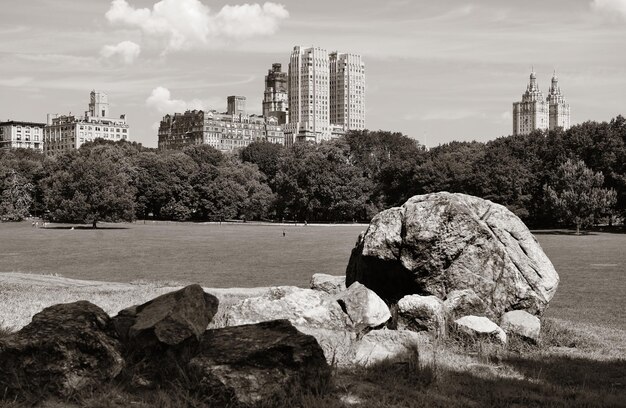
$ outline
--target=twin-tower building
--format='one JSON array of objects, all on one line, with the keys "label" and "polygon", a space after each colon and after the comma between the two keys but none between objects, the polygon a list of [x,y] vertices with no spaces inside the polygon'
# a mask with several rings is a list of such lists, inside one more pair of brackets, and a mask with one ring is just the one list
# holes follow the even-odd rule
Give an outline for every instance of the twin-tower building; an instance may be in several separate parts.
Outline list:
[{"label": "twin-tower building", "polygon": [[558,83],[558,78],[555,71],[552,77],[550,86],[546,99],[538,86],[536,74],[533,69],[530,75],[530,80],[526,90],[522,97],[521,101],[513,103],[513,135],[525,135],[537,130],[554,130],[558,128],[565,130],[570,127],[570,106],[566,101],[562,93]]}]

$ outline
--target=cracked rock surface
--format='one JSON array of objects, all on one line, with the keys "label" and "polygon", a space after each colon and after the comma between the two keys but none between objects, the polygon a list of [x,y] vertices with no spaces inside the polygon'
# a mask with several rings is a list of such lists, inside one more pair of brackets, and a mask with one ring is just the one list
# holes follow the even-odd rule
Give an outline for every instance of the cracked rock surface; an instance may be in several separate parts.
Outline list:
[{"label": "cracked rock surface", "polygon": [[506,208],[490,201],[467,195],[442,192],[411,197],[404,205],[381,212],[372,221],[366,232],[360,236],[351,256],[346,273],[346,285],[358,281],[373,290],[388,302],[395,302],[409,294],[433,295],[444,301],[452,291],[471,289],[483,302],[485,315],[496,319],[509,310],[524,310],[533,315],[541,315],[556,292],[559,281],[558,274],[532,234],[521,220]]}]

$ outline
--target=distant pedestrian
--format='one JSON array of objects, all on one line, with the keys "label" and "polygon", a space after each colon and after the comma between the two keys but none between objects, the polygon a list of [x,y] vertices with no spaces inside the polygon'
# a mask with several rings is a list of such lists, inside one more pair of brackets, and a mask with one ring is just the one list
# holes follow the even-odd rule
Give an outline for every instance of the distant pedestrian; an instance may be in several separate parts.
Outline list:
[{"label": "distant pedestrian", "polygon": [[286,235],[286,233],[284,229],[282,233],[283,237],[287,236]]}]

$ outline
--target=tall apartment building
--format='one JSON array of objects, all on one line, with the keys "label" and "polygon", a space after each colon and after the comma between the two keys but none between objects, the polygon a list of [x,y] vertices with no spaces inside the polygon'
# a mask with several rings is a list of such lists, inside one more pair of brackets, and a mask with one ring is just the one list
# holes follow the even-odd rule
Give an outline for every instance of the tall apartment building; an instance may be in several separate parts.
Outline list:
[{"label": "tall apartment building", "polygon": [[363,130],[365,126],[364,98],[365,94],[365,67],[360,55],[334,52],[330,54],[330,124],[343,126],[345,130]]},{"label": "tall apartment building", "polygon": [[45,124],[39,123],[16,121],[9,121],[0,123],[0,149],[27,148],[43,151],[43,139],[44,131],[43,131]]},{"label": "tall apartment building", "polygon": [[286,144],[297,141],[318,142],[337,137],[352,129],[365,129],[365,120],[364,100],[365,96],[365,67],[360,55],[334,52],[330,54],[324,49],[314,47],[306,48],[296,46],[292,52],[289,67],[289,122],[286,129]]},{"label": "tall apartment building", "polygon": [[90,102],[84,116],[68,115],[48,115],[47,123],[44,129],[44,152],[50,154],[79,148],[83,143],[100,138],[108,140],[126,140],[130,137],[129,126],[126,121],[126,115],[122,115],[118,118],[110,118],[108,96],[103,92],[93,90],[90,94]]},{"label": "tall apartment building", "polygon": [[289,66],[289,122],[287,126],[287,145],[295,141],[320,142],[331,138],[330,118],[329,109],[330,99],[329,84],[330,80],[329,53],[324,49],[315,47],[307,48],[296,46],[291,55]]},{"label": "tall apartment building", "polygon": [[279,63],[274,63],[265,78],[265,87],[264,96],[262,104],[262,114],[265,118],[272,116],[278,119],[279,124],[284,124],[288,123],[288,74],[282,71],[282,65]]},{"label": "tall apartment building", "polygon": [[251,142],[264,140],[273,143],[284,144],[284,130],[275,117],[266,118],[254,115],[220,113],[216,111],[195,111],[187,111],[183,114],[165,115],[161,121],[158,133],[158,149],[163,150],[180,150],[187,146],[207,144],[221,151],[231,151],[248,146]]},{"label": "tall apartment building", "polygon": [[242,96],[227,96],[227,113],[231,115],[246,115],[246,97]]},{"label": "tall apartment building", "polygon": [[558,85],[558,80],[555,73],[552,79],[552,84],[550,88],[548,97],[544,99],[543,93],[541,92],[537,83],[536,74],[533,69],[530,75],[530,80],[525,93],[522,96],[522,101],[513,103],[513,135],[525,135],[537,130],[553,130],[560,127],[567,130],[570,126],[570,109],[564,98]]}]

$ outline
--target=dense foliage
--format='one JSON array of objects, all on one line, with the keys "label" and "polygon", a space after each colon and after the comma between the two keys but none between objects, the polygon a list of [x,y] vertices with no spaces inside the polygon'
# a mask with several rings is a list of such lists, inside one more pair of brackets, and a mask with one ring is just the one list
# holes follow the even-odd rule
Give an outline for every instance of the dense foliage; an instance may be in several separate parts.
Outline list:
[{"label": "dense foliage", "polygon": [[[29,215],[48,216],[51,220],[73,222],[116,221],[143,218],[182,220],[260,219],[310,221],[367,221],[380,210],[400,204],[413,195],[441,191],[460,192],[479,196],[507,206],[531,226],[585,225],[605,219],[612,223],[626,215],[626,119],[620,116],[609,122],[585,122],[566,131],[536,132],[530,135],[502,137],[489,142],[452,142],[427,150],[416,141],[399,133],[366,131],[352,132],[340,139],[315,145],[302,143],[287,147],[257,141],[236,154],[223,154],[208,146],[194,146],[178,152],[161,152],[132,143],[98,141],[86,144],[77,151],[49,157],[22,149],[0,152],[0,219],[17,221]],[[589,205],[581,206],[567,191],[577,191]],[[581,185],[579,176],[566,177],[567,171],[580,171],[581,176],[592,177]],[[580,192],[588,187],[595,190],[590,193]],[[562,166],[579,166],[568,170]],[[596,195],[606,190],[604,197]]]}]

